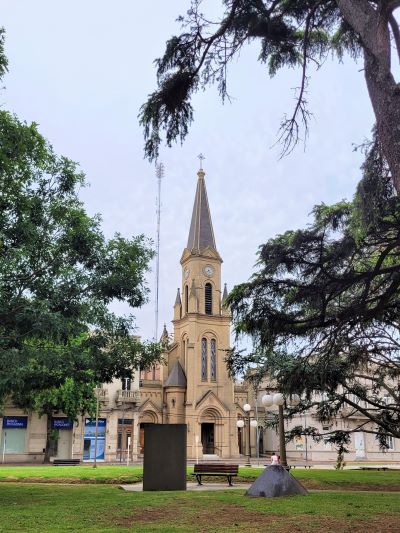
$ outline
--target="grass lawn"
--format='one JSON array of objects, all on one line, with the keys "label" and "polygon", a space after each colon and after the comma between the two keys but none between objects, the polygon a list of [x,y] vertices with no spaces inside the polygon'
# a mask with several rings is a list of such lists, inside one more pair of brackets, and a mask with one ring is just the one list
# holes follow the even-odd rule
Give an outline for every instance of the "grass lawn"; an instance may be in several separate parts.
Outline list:
[{"label": "grass lawn", "polygon": [[387,493],[320,492],[298,497],[270,499],[244,497],[244,490],[205,492],[161,492],[157,493],[127,492],[111,485],[66,485],[3,483],[0,487],[0,531],[5,533],[23,531],[46,533],[67,531],[104,532],[123,532],[127,531],[172,533],[176,531],[191,532],[272,532],[277,533],[322,531],[339,533],[365,531],[399,531],[400,517],[400,495]]},{"label": "grass lawn", "polygon": [[[44,466],[10,466],[0,467],[0,481],[52,482],[75,483],[110,483],[117,484],[138,482],[142,480],[143,467],[135,466],[121,466],[101,465],[95,469],[90,466],[62,467]],[[309,470],[301,469],[296,469],[291,471],[293,475],[301,481],[309,489],[370,490],[395,490],[400,491],[400,470],[386,471],[372,471],[350,470],[337,471],[332,469],[313,469]],[[251,482],[261,473],[262,469],[256,468],[240,468],[237,482]],[[190,474],[194,469],[188,466],[188,480],[195,480]],[[210,478],[210,481],[216,481],[218,478]]]}]

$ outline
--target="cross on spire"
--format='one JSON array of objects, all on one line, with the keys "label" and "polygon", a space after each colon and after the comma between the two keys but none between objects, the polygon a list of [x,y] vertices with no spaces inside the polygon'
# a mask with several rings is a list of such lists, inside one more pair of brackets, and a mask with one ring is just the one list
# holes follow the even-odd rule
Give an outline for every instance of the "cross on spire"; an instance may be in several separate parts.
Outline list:
[{"label": "cross on spire", "polygon": [[203,161],[205,158],[205,156],[201,153],[197,156],[200,161],[200,170],[203,170],[202,165]]}]

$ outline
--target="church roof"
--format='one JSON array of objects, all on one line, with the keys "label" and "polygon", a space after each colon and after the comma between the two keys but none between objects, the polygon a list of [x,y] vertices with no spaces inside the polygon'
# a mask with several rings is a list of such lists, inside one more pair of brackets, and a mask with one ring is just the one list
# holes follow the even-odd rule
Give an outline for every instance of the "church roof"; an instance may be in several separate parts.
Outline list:
[{"label": "church roof", "polygon": [[178,360],[173,368],[164,384],[164,387],[168,387],[173,386],[186,388],[187,382],[185,374],[181,365]]},{"label": "church roof", "polygon": [[198,173],[198,179],[196,192],[193,209],[191,222],[187,246],[189,250],[198,250],[205,249],[208,245],[216,251],[215,239],[212,224],[207,194],[204,177],[205,173],[201,168]]},{"label": "church roof", "polygon": [[223,304],[226,300],[228,296],[227,284],[225,282],[224,287],[224,289],[222,298],[222,302]]},{"label": "church roof", "polygon": [[178,287],[177,292],[177,294],[175,302],[175,305],[181,305],[181,301],[180,290]]}]

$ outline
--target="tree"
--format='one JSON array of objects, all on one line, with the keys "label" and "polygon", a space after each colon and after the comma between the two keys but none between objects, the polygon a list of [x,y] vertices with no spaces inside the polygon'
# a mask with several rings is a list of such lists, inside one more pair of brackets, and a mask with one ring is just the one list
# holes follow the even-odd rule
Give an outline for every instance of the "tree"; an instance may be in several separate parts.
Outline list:
[{"label": "tree", "polygon": [[243,46],[257,40],[261,45],[259,61],[267,65],[271,77],[282,67],[299,67],[301,74],[296,104],[292,114],[282,120],[280,134],[284,153],[290,152],[298,140],[303,127],[307,135],[309,112],[307,105],[306,94],[312,66],[320,67],[328,55],[335,54],[340,61],[346,52],[354,58],[363,57],[365,78],[376,119],[377,131],[383,154],[388,163],[396,191],[400,191],[400,91],[391,69],[391,47],[392,41],[400,59],[400,34],[394,11],[400,4],[399,0],[222,0],[223,14],[220,21],[209,20],[201,11],[201,0],[192,0],[187,16],[179,18],[183,25],[183,33],[168,40],[163,57],[156,60],[158,88],[141,108],[140,121],[144,128],[146,156],[151,160],[157,157],[161,138],[161,130],[165,130],[167,146],[179,137],[182,142],[193,119],[193,109],[190,101],[194,92],[216,82],[223,99],[229,96],[227,88],[227,65],[239,55]]},{"label": "tree", "polygon": [[[270,240],[260,248],[258,270],[248,282],[235,287],[226,301],[231,307],[237,333],[250,335],[254,341],[254,354],[230,353],[227,359],[231,374],[241,373],[256,363],[259,367],[250,374],[256,381],[268,375],[282,392],[302,394],[304,399],[298,408],[291,410],[290,416],[314,407],[319,421],[326,422],[345,412],[347,416],[361,414],[363,419],[353,431],[360,430],[375,434],[383,448],[389,435],[400,439],[400,200],[395,192],[388,167],[383,166],[379,146],[375,141],[369,148],[363,169],[364,175],[352,202],[341,202],[332,206],[323,205],[315,206],[313,223],[305,230],[289,231]],[[342,446],[349,440],[349,432],[329,431],[330,440]],[[307,433],[318,438],[322,435],[314,428],[308,428]],[[314,392],[324,393],[325,399],[317,404]],[[295,427],[290,436],[306,432],[303,427]]]},{"label": "tree", "polygon": [[4,51],[5,32],[4,28],[0,28],[0,79],[1,81],[8,70],[8,61]]},{"label": "tree", "polygon": [[132,309],[145,303],[148,291],[145,278],[153,252],[143,235],[127,239],[118,234],[108,241],[101,232],[99,216],[89,218],[78,196],[78,189],[84,185],[84,177],[75,163],[64,157],[58,157],[39,132],[36,125],[23,123],[6,111],[0,111],[0,396],[0,406],[9,397],[16,405],[48,415],[49,424],[54,410],[61,410],[73,419],[81,412],[91,411],[93,406],[93,388],[116,377],[125,377],[141,366],[147,366],[158,360],[160,352],[159,344],[141,343],[135,338],[133,317],[118,316],[109,311],[109,304],[114,301],[127,302]]}]

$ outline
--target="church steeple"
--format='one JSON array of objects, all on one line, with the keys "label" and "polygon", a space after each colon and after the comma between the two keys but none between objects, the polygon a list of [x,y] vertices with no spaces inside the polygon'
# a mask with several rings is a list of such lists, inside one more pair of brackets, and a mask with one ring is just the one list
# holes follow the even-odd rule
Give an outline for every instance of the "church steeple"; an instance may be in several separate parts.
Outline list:
[{"label": "church steeple", "polygon": [[191,222],[187,246],[188,250],[203,250],[209,246],[216,251],[216,246],[208,200],[204,177],[206,175],[201,167],[198,173],[198,179],[196,192],[193,209]]}]

